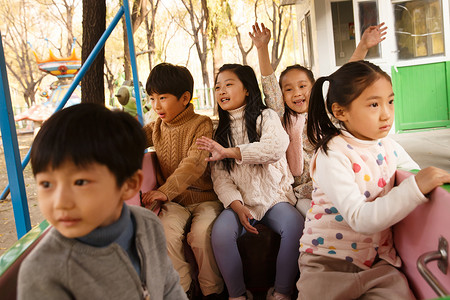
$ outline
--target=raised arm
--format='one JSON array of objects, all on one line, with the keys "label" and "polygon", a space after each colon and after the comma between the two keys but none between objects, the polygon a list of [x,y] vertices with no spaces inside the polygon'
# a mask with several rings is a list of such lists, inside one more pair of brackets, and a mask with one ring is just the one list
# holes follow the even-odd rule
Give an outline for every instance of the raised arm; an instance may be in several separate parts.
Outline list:
[{"label": "raised arm", "polygon": [[261,23],[261,27],[256,23],[252,26],[253,32],[249,32],[249,35],[255,45],[257,49],[260,71],[262,76],[266,76],[271,75],[274,71],[271,65],[269,56],[268,45],[270,40],[271,34],[270,30],[265,27],[263,23]]},{"label": "raised arm", "polygon": [[350,59],[349,62],[351,62],[365,59],[369,49],[372,47],[377,45],[385,39],[386,31],[387,27],[384,22],[375,26],[371,26],[366,29],[363,34],[360,41]]},{"label": "raised arm", "polygon": [[274,74],[274,71],[270,62],[268,47],[271,35],[270,30],[261,23],[261,28],[256,22],[252,27],[254,32],[248,32],[257,49],[260,70],[262,77],[261,81],[265,98],[265,102],[268,107],[276,111],[279,117],[282,118],[284,113],[284,103],[281,89]]}]

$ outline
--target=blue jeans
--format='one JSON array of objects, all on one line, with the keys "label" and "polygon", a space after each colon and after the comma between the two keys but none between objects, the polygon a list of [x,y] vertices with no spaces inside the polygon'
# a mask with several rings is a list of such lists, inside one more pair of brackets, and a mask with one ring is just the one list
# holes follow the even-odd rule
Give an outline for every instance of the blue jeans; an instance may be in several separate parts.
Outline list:
[{"label": "blue jeans", "polygon": [[[299,243],[300,238],[303,232],[304,224],[304,219],[297,209],[287,202],[282,202],[275,205],[267,211],[261,221],[251,220],[251,226],[261,223],[265,225],[281,236],[280,246],[277,258],[276,266],[275,289],[278,292],[284,294],[291,294],[298,271]],[[230,297],[237,297],[244,294],[246,290],[243,273],[243,268],[241,259],[236,240],[246,232],[237,215],[230,207],[222,212],[216,220],[213,228],[211,237],[212,245],[216,261],[226,284],[228,291]]]}]

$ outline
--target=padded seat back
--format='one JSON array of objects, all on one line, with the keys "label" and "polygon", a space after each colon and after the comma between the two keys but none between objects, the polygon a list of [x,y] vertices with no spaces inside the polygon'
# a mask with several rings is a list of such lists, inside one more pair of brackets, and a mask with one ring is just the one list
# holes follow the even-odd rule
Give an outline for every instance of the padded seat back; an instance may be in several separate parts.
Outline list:
[{"label": "padded seat back", "polygon": [[[405,218],[393,227],[394,242],[396,249],[402,260],[402,270],[407,277],[411,288],[418,299],[425,299],[436,298],[437,295],[420,274],[417,268],[417,261],[419,256],[427,252],[433,252],[438,250],[438,240],[441,235],[450,243],[450,193],[442,187],[434,189],[430,196],[430,201],[419,206]],[[439,269],[436,262],[431,262],[426,265],[433,274],[446,289],[450,292],[450,268],[445,276]],[[405,179],[414,174],[407,172],[398,170],[396,176],[396,183],[397,185]]]}]

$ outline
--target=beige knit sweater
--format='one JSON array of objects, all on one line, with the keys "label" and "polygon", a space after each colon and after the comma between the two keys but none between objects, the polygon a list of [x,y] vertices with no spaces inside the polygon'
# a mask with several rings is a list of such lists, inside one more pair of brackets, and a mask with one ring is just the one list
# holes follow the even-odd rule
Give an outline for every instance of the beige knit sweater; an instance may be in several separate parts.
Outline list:
[{"label": "beige knit sweater", "polygon": [[212,177],[214,184],[214,189],[226,209],[235,200],[241,201],[249,210],[255,219],[260,220],[271,207],[280,202],[289,202],[294,205],[296,201],[292,188],[293,179],[286,160],[286,150],[289,144],[289,138],[282,126],[280,119],[273,110],[267,109],[262,112],[262,123],[260,115],[257,120],[257,131],[262,133],[259,142],[249,143],[248,137],[243,124],[243,118],[244,106],[235,110],[229,111],[231,118],[230,125],[234,144],[240,148],[242,160],[238,162],[229,174],[224,168],[220,161],[213,164],[212,171]]},{"label": "beige knit sweater", "polygon": [[159,118],[155,121],[145,126],[144,130],[146,134],[148,146],[154,146],[158,161],[157,178],[158,190],[162,192],[167,196],[169,201],[173,201],[183,205],[187,205],[206,201],[217,200],[217,197],[213,190],[209,167],[205,159],[210,154],[207,151],[199,150],[196,144],[196,139],[205,136],[211,138],[213,130],[211,121],[209,117],[196,114],[191,103],[186,109],[170,122],[166,123]]}]

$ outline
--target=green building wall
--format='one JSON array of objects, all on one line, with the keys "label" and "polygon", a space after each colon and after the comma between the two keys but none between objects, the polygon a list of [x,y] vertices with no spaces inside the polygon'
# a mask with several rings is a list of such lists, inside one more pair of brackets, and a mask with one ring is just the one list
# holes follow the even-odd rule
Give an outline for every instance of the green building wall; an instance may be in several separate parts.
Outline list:
[{"label": "green building wall", "polygon": [[450,62],[443,62],[429,64],[400,67],[392,67],[391,71],[395,98],[395,127],[397,132],[406,130],[421,129],[440,127],[450,127]]}]

